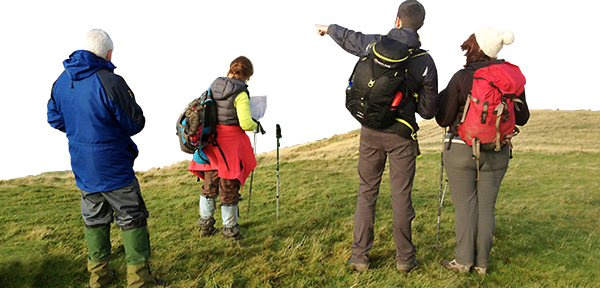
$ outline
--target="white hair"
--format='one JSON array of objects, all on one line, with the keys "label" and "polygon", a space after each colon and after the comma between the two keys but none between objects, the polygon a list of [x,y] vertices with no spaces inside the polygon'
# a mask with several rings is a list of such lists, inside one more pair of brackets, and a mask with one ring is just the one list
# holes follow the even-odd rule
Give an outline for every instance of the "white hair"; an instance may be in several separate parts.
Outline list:
[{"label": "white hair", "polygon": [[93,53],[97,56],[106,59],[108,54],[109,50],[113,50],[113,43],[109,35],[104,31],[100,29],[95,29],[88,32],[85,37],[84,43],[84,47],[83,49]]}]

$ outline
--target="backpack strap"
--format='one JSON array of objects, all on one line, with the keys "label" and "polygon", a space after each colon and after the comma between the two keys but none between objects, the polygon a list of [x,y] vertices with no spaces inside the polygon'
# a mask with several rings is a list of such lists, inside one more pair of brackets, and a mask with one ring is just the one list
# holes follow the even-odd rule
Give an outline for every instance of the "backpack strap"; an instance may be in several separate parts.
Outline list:
[{"label": "backpack strap", "polygon": [[215,141],[213,142],[216,143],[212,145],[214,145],[218,148],[222,156],[224,161],[228,171],[229,169],[229,167],[224,153],[219,144]]},{"label": "backpack strap", "polygon": [[480,164],[479,159],[480,161],[481,151],[481,143],[479,140],[479,138],[475,137],[472,141],[472,145],[473,157],[476,161],[477,170],[477,174],[476,181],[480,180],[479,179],[480,173],[480,167],[479,169]]},{"label": "backpack strap", "polygon": [[403,124],[408,127],[411,131],[411,137],[413,140],[417,140],[417,134],[411,124],[407,121],[401,118],[396,118],[396,122],[397,121]]},{"label": "backpack strap", "polygon": [[[410,50],[409,48],[410,55],[410,59],[412,59],[429,54],[428,51],[424,50],[420,48],[411,48]],[[418,90],[418,87],[411,87],[407,85],[407,90],[406,95],[411,95],[418,104],[419,100],[419,96],[417,92],[414,92]],[[404,73],[407,75],[410,73]]]},{"label": "backpack strap", "polygon": [[369,57],[367,56],[363,56],[362,58],[361,56],[361,61],[357,61],[357,62],[354,67],[353,70],[353,71],[349,79],[348,80],[349,83],[351,83],[355,74],[356,70],[357,67],[360,62],[364,61]]},{"label": "backpack strap", "polygon": [[[217,139],[217,135],[216,128],[215,126],[215,130],[211,136],[207,141],[212,145],[217,147],[224,161],[228,171],[229,169],[230,171],[229,166],[226,157],[222,149],[218,143],[216,137]],[[216,103],[212,95],[211,85],[207,90],[208,92],[207,99],[204,101],[210,101],[209,105],[216,105]],[[245,91],[248,95],[249,98],[249,92],[248,92],[246,88]]]},{"label": "backpack strap", "polygon": [[410,58],[414,58],[428,54],[428,52],[427,51],[420,48],[411,48],[413,49],[409,49],[410,54],[411,54]]},{"label": "backpack strap", "polygon": [[467,99],[465,103],[462,116],[459,125],[463,123],[464,123],[470,104],[471,101],[473,101],[478,104],[479,104],[479,100],[471,95],[472,94],[468,94],[467,97]]},{"label": "backpack strap", "polygon": [[494,113],[496,116],[496,121],[495,125],[496,133],[496,138],[495,151],[500,151],[501,149],[501,142],[500,123],[502,118],[502,114],[504,113],[506,105],[506,100],[503,96],[503,100],[497,106],[494,111]]},{"label": "backpack strap", "polygon": [[518,105],[516,105],[516,103],[521,103],[519,104],[524,105],[523,101],[518,98],[512,98],[514,99],[510,99],[514,102],[516,102],[515,105],[514,106],[515,110],[520,111],[521,111],[521,107]]}]

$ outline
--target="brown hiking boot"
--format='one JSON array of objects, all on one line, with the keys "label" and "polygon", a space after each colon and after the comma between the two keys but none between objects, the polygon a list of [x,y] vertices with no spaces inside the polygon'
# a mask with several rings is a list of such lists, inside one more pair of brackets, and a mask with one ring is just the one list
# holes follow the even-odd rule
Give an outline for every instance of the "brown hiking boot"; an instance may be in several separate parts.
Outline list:
[{"label": "brown hiking boot", "polygon": [[226,239],[231,239],[238,240],[242,238],[243,237],[240,233],[239,229],[239,225],[236,224],[235,226],[231,227],[223,227],[222,234]]},{"label": "brown hiking boot", "polygon": [[201,218],[197,220],[199,221],[197,222],[200,227],[200,229],[202,236],[207,236],[214,235],[217,231],[218,233],[218,229],[215,228],[214,225],[216,221],[214,217],[210,217],[209,219],[205,219]]},{"label": "brown hiking boot", "polygon": [[397,269],[401,272],[408,273],[412,271],[418,267],[418,265],[416,261],[411,262],[413,263],[407,264],[401,264],[397,263]]},{"label": "brown hiking boot", "polygon": [[461,274],[468,273],[470,272],[471,266],[464,265],[460,264],[454,260],[443,260],[441,263],[442,266],[447,269]]},{"label": "brown hiking boot", "polygon": [[362,273],[367,271],[369,266],[369,262],[368,257],[364,257],[363,262],[365,263],[360,263],[355,260],[354,260],[351,258],[348,260],[347,265],[353,270],[357,272]]}]

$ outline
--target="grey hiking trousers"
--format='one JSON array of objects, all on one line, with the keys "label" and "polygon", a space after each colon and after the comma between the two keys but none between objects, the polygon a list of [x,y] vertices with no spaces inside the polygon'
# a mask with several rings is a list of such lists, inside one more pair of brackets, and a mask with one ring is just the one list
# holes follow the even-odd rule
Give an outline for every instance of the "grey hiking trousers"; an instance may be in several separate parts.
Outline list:
[{"label": "grey hiking trousers", "polygon": [[396,261],[400,264],[409,264],[414,261],[416,250],[412,242],[411,223],[415,216],[415,212],[412,205],[411,193],[415,172],[416,157],[419,153],[417,141],[404,138],[396,134],[379,132],[362,126],[361,131],[359,151],[358,170],[360,183],[358,190],[357,204],[354,219],[355,223],[352,248],[352,259],[360,263],[368,256],[373,246],[374,238],[374,224],[376,204],[379,193],[379,189],[387,158],[389,157],[391,190],[393,214],[393,234],[396,247]]},{"label": "grey hiking trousers", "polygon": [[134,229],[146,226],[149,213],[146,208],[145,203],[142,197],[139,184],[136,177],[130,183],[121,188],[105,192],[89,193],[85,191],[81,190],[81,213],[86,227],[93,228],[108,225],[113,221],[125,231]]},{"label": "grey hiking trousers", "polygon": [[443,159],[449,183],[450,191],[455,210],[455,230],[456,236],[455,259],[459,264],[484,268],[488,267],[489,256],[493,243],[493,238],[495,227],[495,205],[500,186],[508,167],[509,157],[509,147],[505,146],[499,152],[491,151],[481,151],[479,181],[476,181],[477,173],[476,160],[473,159],[472,147],[454,140],[448,149],[443,150]]}]

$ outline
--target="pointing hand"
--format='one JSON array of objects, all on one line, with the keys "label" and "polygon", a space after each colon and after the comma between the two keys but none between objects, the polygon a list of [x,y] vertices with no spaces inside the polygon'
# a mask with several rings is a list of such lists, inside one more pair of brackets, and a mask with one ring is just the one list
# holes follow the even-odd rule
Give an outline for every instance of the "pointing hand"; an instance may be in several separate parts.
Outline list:
[{"label": "pointing hand", "polygon": [[327,25],[321,25],[315,24],[315,26],[316,26],[318,30],[318,34],[321,36],[323,36],[327,34],[329,26]]}]

